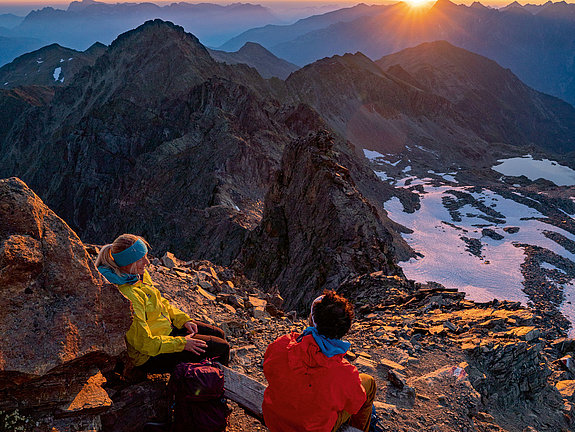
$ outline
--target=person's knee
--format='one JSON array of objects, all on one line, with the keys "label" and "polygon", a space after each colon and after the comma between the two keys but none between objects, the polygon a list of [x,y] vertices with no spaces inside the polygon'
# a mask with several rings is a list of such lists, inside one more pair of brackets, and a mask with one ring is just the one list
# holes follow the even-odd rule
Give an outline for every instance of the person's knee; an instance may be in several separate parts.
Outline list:
[{"label": "person's knee", "polygon": [[225,334],[223,330],[221,328],[217,327],[215,327],[216,336],[224,340],[226,340]]},{"label": "person's knee", "polygon": [[219,362],[227,366],[229,364],[230,350],[230,346],[228,342],[220,338],[212,338],[212,352],[219,358]]},{"label": "person's knee", "polygon": [[360,375],[361,383],[366,393],[368,402],[369,401],[373,401],[375,397],[376,389],[376,384],[374,379],[371,375],[361,373]]}]

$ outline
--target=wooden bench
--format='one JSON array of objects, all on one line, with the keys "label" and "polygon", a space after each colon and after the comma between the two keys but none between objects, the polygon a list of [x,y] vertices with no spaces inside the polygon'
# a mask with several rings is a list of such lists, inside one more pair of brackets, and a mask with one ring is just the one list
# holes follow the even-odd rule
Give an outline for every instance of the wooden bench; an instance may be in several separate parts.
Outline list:
[{"label": "wooden bench", "polygon": [[[235,402],[240,406],[248,411],[263,422],[262,406],[265,388],[265,385],[245,375],[227,367],[220,365],[224,373],[224,396]],[[360,430],[352,427],[348,425],[344,425],[338,429],[338,432],[363,432]]]}]

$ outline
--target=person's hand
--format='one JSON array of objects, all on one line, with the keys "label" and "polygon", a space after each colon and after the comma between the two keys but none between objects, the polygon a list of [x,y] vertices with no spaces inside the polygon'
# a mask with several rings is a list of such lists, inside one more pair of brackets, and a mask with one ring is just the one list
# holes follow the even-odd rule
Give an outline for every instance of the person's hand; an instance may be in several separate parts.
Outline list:
[{"label": "person's hand", "polygon": [[186,321],[188,322],[184,323],[184,326],[191,335],[194,335],[198,333],[198,329],[196,324],[192,321]]},{"label": "person's hand", "polygon": [[185,335],[186,343],[184,350],[193,352],[194,353],[199,355],[205,353],[205,348],[207,348],[207,344],[205,341],[198,339],[194,339],[192,334],[190,334],[186,336]]}]

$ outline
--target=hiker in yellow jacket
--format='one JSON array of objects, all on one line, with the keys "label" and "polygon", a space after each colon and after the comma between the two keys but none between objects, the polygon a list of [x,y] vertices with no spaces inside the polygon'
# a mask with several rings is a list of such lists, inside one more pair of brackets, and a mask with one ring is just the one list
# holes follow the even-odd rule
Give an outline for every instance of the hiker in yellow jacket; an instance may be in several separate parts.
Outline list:
[{"label": "hiker in yellow jacket", "polygon": [[123,234],[112,243],[102,248],[96,261],[97,268],[109,282],[117,285],[119,290],[133,305],[133,322],[126,335],[128,354],[135,366],[147,372],[172,372],[177,364],[183,362],[198,362],[205,358],[215,358],[221,363],[227,365],[229,360],[229,345],[222,330],[217,327],[193,320],[185,313],[171,305],[159,292],[145,268],[149,263],[147,256],[149,246],[143,238],[130,234]]}]

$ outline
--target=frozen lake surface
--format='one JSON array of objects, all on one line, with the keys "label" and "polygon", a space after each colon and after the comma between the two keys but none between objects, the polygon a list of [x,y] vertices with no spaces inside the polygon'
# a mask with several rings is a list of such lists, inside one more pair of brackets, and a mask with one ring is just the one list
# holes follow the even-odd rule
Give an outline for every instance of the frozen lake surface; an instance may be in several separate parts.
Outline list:
[{"label": "frozen lake surface", "polygon": [[575,171],[568,167],[547,159],[539,160],[534,160],[531,155],[526,155],[528,156],[499,160],[500,164],[492,167],[492,169],[506,176],[519,176],[523,175],[533,181],[542,178],[551,181],[559,186],[571,186],[575,185]]}]

